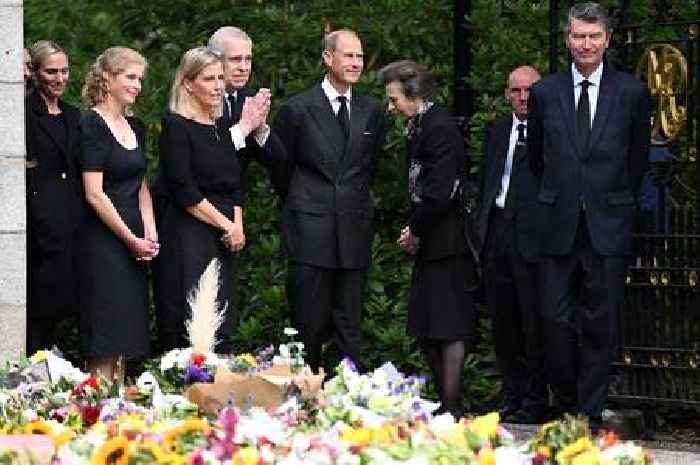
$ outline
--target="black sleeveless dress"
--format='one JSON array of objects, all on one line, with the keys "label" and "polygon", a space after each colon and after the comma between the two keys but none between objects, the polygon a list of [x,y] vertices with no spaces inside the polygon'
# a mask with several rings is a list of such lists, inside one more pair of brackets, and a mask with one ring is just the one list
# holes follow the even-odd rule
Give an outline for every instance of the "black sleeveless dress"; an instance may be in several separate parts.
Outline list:
[{"label": "black sleeveless dress", "polygon": [[[91,359],[117,354],[129,356],[143,356],[149,353],[150,333],[149,329],[147,269],[145,263],[134,258],[126,245],[109,229],[92,208],[88,207],[80,232],[80,281],[79,292],[81,303],[81,348],[84,356]],[[139,206],[138,194],[144,177],[146,166],[143,150],[145,129],[135,120],[128,121],[137,136],[138,146],[134,149],[126,149],[116,140],[102,117],[93,111],[89,111],[81,118],[82,144],[82,172],[103,172],[103,189],[124,221],[136,236],[143,237],[144,229]]]}]

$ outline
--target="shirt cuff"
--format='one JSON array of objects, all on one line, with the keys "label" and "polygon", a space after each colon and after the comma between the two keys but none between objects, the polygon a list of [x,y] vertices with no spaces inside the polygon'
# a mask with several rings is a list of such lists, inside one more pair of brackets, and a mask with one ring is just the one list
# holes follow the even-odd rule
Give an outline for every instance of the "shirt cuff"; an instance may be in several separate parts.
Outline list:
[{"label": "shirt cuff", "polygon": [[262,147],[264,146],[269,136],[270,132],[270,128],[268,124],[264,124],[258,128],[254,133],[254,137],[259,146]]},{"label": "shirt cuff", "polygon": [[230,128],[230,132],[233,144],[236,150],[238,151],[246,147],[245,136],[244,138],[238,123],[234,125],[234,126]]}]

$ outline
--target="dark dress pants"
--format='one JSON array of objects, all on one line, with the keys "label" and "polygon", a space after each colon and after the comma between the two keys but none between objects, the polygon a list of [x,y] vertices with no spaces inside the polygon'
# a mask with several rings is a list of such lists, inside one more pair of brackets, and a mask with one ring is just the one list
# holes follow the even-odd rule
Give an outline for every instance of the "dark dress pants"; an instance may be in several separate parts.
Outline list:
[{"label": "dark dress pants", "polygon": [[[323,345],[332,340],[340,354],[350,358],[359,367],[361,339],[361,315],[366,269],[348,269],[324,268],[289,260],[288,267],[287,292],[292,314],[292,323],[299,332],[301,340],[305,344],[306,360],[315,372],[321,366]],[[337,360],[324,363],[327,373],[334,368]]]},{"label": "dark dress pants", "polygon": [[518,250],[515,221],[504,218],[502,211],[494,206],[489,220],[488,235],[484,250],[485,293],[493,327],[493,333],[497,363],[503,379],[504,402],[514,406],[522,406],[526,412],[533,414],[541,414],[546,407],[547,397],[541,329],[541,308],[538,264],[525,260]]},{"label": "dark dress pants", "polygon": [[624,297],[624,279],[627,261],[626,257],[600,255],[592,247],[585,217],[582,211],[579,221],[576,240],[571,253],[564,255],[544,255],[541,262],[543,285],[543,313],[548,378],[562,412],[583,414],[599,422],[606,401],[618,313]]}]

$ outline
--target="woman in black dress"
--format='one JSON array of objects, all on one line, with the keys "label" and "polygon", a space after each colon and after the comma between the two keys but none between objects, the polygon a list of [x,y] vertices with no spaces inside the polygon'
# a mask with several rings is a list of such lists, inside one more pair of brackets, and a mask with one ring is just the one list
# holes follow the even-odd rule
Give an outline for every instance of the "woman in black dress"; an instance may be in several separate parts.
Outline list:
[{"label": "woman in black dress", "polygon": [[201,46],[185,53],[177,70],[170,97],[169,112],[163,118],[160,142],[160,176],[167,192],[168,200],[165,205],[159,204],[160,229],[163,247],[155,269],[156,312],[161,343],[164,350],[188,346],[184,325],[189,313],[186,297],[212,259],[217,258],[220,264],[220,285],[218,302],[227,309],[225,320],[218,334],[217,352],[231,352],[230,340],[236,324],[235,291],[234,287],[235,257],[233,253],[241,250],[245,243],[239,161],[230,134],[218,132],[215,122],[221,111],[224,84],[223,63],[219,54]]},{"label": "woman in black dress", "polygon": [[406,226],[402,229],[398,243],[401,248],[415,257],[408,309],[408,332],[417,338],[431,370],[441,402],[441,412],[451,412],[456,418],[462,415],[461,382],[465,353],[475,331],[473,292],[476,287],[474,263],[467,254],[463,223],[460,211],[460,185],[466,173],[467,161],[462,137],[451,116],[445,108],[428,100],[435,84],[433,76],[424,66],[408,61],[400,61],[388,65],[379,72],[389,101],[388,110],[407,120],[407,146],[408,186],[410,202],[410,215]]},{"label": "woman in black dress", "polygon": [[81,295],[82,299],[81,338],[83,352],[88,359],[88,368],[93,374],[97,371],[111,379],[123,380],[125,366],[124,357],[144,356],[149,352],[148,292],[146,263],[157,255],[159,248],[150,195],[144,176],[146,165],[144,156],[145,142],[145,128],[136,120],[125,116],[140,92],[147,61],[140,54],[128,48],[115,47],[106,50],[90,68],[82,92],[84,104],[89,108],[81,120],[83,150],[82,167],[86,199],[91,208],[81,229]]},{"label": "woman in black dress", "polygon": [[55,331],[58,322],[76,314],[76,272],[74,248],[76,232],[82,209],[80,172],[77,167],[80,149],[79,127],[80,113],[77,108],[61,100],[69,79],[69,67],[67,54],[58,44],[48,41],[39,41],[32,47],[33,63],[28,66],[35,69],[36,90],[25,98],[27,161],[27,210],[28,226],[27,350],[29,354],[59,344]]}]

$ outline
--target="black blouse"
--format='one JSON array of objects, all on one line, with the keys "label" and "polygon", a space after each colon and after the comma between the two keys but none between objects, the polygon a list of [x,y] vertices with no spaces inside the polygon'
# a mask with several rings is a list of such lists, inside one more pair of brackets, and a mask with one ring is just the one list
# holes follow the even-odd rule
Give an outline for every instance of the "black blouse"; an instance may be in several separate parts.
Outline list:
[{"label": "black blouse", "polygon": [[214,125],[200,123],[176,114],[169,113],[163,117],[161,134],[159,142],[161,167],[170,196],[180,208],[186,208],[197,204],[205,198],[216,206],[227,205],[242,206],[242,196],[239,159],[229,133],[220,133]]}]

